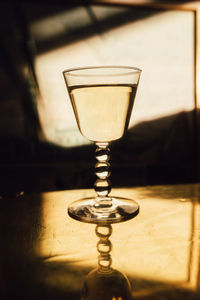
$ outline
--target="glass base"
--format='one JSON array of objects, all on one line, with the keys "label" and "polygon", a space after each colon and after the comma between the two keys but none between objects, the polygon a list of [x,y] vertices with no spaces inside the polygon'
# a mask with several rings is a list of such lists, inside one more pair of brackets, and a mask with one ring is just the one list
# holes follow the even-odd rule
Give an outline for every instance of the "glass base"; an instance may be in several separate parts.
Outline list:
[{"label": "glass base", "polygon": [[112,197],[112,206],[108,208],[95,208],[94,204],[95,204],[94,198],[84,198],[74,202],[70,204],[68,208],[68,212],[69,216],[77,220],[88,223],[99,224],[109,224],[122,222],[134,218],[139,212],[139,206],[134,200],[116,197]]}]

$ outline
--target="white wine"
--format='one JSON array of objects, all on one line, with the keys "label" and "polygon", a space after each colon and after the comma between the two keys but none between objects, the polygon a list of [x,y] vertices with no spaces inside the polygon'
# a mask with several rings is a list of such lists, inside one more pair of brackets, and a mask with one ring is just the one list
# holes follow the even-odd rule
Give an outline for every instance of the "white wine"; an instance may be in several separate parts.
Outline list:
[{"label": "white wine", "polygon": [[[109,142],[119,139],[123,136],[128,126],[138,84],[140,78],[141,70],[137,68],[125,66],[98,66],[96,67],[90,67],[69,69],[63,72],[64,77],[72,104],[79,129],[83,136],[96,143],[95,159],[96,157],[95,171],[97,178],[94,184],[94,188],[96,196],[92,195],[91,197],[81,199],[70,204],[68,208],[68,214],[73,218],[80,221],[100,225],[116,223],[131,219],[139,213],[139,205],[133,200],[111,196],[111,183],[109,179],[111,172],[109,160],[110,156]],[[110,268],[111,260],[107,263],[102,259],[101,268]]]},{"label": "white wine", "polygon": [[126,85],[122,84],[118,85],[95,85],[73,86],[69,88],[69,93],[79,129],[83,136],[92,141],[97,142],[109,142],[121,138],[128,126],[129,121],[134,101],[137,87],[136,85]]}]

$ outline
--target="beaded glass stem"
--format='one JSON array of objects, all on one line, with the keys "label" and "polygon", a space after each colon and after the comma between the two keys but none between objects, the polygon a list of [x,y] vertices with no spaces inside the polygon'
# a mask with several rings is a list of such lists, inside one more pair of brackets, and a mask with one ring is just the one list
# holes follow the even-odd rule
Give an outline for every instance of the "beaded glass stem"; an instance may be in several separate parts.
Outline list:
[{"label": "beaded glass stem", "polygon": [[112,244],[110,240],[109,239],[112,233],[112,227],[109,223],[109,225],[97,225],[95,229],[95,232],[99,240],[97,244],[97,251],[99,252],[98,261],[98,271],[101,273],[107,273],[111,271],[112,269],[111,270],[112,259],[110,253],[112,249]]},{"label": "beaded glass stem", "polygon": [[109,196],[109,194],[111,190],[111,183],[109,179],[110,174],[111,174],[109,161],[110,155],[110,150],[108,146],[108,143],[97,143],[97,148],[95,152],[97,162],[95,166],[95,172],[98,179],[95,181],[94,185],[94,189],[96,192],[97,196],[95,199],[95,207],[100,209],[108,207],[107,208],[112,206],[112,200]]},{"label": "beaded glass stem", "polygon": [[91,141],[95,142],[97,147],[95,152],[96,160],[95,171],[97,178],[94,184],[95,196],[88,198],[81,199],[72,203],[68,208],[68,212],[70,216],[80,221],[98,224],[104,224],[120,222],[130,219],[137,215],[139,211],[139,205],[133,200],[110,196],[111,188],[111,184],[109,179],[110,173],[110,165],[109,160],[110,156],[109,143],[122,137],[127,130],[141,72],[139,68],[118,66],[103,66],[101,67],[91,67],[71,69],[64,71],[63,73],[78,126],[81,134]]}]

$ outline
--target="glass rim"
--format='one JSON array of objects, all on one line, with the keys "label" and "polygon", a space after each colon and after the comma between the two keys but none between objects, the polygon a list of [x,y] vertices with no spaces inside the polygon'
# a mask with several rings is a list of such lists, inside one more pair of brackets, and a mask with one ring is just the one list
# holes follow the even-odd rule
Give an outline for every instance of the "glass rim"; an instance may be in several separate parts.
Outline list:
[{"label": "glass rim", "polygon": [[[63,75],[73,76],[78,77],[91,77],[108,76],[121,76],[128,75],[136,73],[141,73],[142,71],[140,68],[128,66],[118,65],[120,66],[114,65],[110,65],[106,66],[92,66],[84,67],[70,68],[63,71]],[[92,73],[84,73],[80,72],[79,74],[79,71],[89,70],[93,70],[95,69],[120,69],[124,70],[122,73],[122,71],[117,73],[95,73],[97,74],[90,72]],[[125,72],[125,70],[126,70],[128,71]],[[78,73],[75,73],[76,72]]]}]

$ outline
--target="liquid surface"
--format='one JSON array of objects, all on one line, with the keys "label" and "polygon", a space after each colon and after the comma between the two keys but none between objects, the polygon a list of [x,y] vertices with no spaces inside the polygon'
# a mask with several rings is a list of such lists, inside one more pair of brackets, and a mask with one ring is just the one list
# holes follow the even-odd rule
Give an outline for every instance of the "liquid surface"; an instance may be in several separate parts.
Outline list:
[{"label": "liquid surface", "polygon": [[121,138],[128,126],[136,91],[136,85],[93,85],[89,86],[81,86],[71,87],[69,90],[70,95],[78,126],[83,136],[92,141],[97,142],[109,142]]}]

